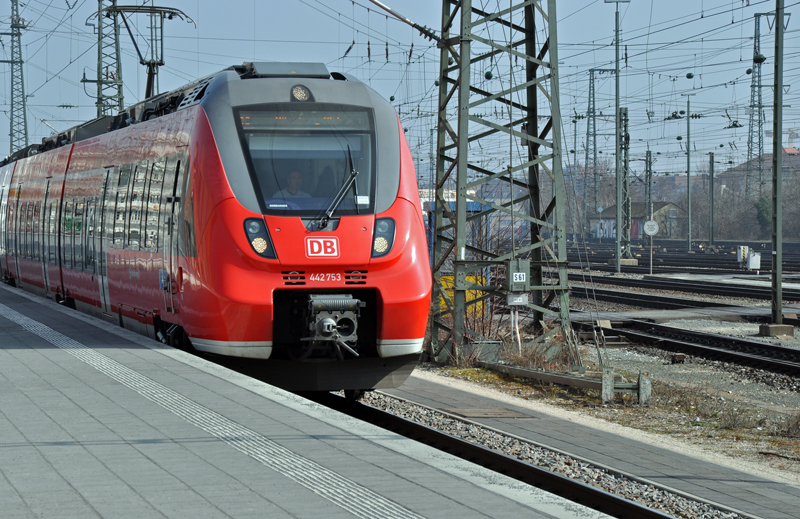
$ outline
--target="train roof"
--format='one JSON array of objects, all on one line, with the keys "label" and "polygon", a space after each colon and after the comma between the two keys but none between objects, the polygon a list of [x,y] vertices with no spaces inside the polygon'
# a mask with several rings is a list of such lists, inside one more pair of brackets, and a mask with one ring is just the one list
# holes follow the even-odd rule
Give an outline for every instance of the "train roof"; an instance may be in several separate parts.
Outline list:
[{"label": "train roof", "polygon": [[94,137],[166,115],[197,104],[201,101],[205,94],[207,86],[219,76],[226,75],[231,71],[236,72],[241,80],[256,78],[294,78],[342,80],[360,82],[356,78],[348,74],[336,72],[329,72],[324,63],[258,62],[246,62],[241,65],[235,65],[194,81],[177,89],[153,96],[129,107],[115,115],[100,117],[42,139],[41,144],[34,144],[8,155],[0,164],[4,165],[20,159]]}]

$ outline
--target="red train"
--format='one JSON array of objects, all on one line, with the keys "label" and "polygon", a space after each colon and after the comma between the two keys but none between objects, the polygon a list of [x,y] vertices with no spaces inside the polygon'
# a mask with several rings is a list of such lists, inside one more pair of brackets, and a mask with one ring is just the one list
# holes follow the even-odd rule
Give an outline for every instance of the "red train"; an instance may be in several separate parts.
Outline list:
[{"label": "red train", "polygon": [[330,73],[323,64],[245,63],[147,100],[115,116],[99,118],[46,139],[8,157],[0,168],[0,268],[4,281],[178,347],[192,347],[291,390],[356,390],[397,386],[409,375],[421,352],[430,304],[431,276],[413,160],[394,109],[367,86],[346,74]]}]

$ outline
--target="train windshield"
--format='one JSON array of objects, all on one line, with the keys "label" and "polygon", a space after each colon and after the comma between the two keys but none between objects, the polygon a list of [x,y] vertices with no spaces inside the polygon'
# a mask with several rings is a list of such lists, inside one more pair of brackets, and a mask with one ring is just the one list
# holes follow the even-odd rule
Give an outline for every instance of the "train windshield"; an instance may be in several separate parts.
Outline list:
[{"label": "train windshield", "polygon": [[337,105],[313,105],[312,110],[290,103],[286,104],[243,108],[237,111],[246,154],[257,191],[261,193],[266,213],[318,217],[327,210],[354,170],[358,172],[356,178],[343,194],[344,198],[336,209],[334,216],[374,213],[375,164],[374,153],[374,126],[371,111],[363,108]]}]

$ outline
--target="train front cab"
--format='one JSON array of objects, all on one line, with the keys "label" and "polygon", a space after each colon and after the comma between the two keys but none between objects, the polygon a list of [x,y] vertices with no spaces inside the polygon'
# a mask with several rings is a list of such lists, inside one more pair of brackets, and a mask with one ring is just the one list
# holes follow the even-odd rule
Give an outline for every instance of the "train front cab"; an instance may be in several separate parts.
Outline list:
[{"label": "train front cab", "polygon": [[[269,381],[285,387],[308,389],[359,389],[397,386],[405,379],[418,359],[427,325],[431,280],[413,162],[394,110],[363,84],[328,80],[286,79],[231,81],[212,86],[203,107],[209,126],[200,115],[193,137],[193,192],[198,240],[196,279],[185,286],[186,297],[196,303],[185,328],[195,348],[212,353],[250,358],[230,362],[268,374]],[[300,86],[304,98],[314,103],[291,101]],[[251,359],[268,357],[269,361],[255,362]]]}]

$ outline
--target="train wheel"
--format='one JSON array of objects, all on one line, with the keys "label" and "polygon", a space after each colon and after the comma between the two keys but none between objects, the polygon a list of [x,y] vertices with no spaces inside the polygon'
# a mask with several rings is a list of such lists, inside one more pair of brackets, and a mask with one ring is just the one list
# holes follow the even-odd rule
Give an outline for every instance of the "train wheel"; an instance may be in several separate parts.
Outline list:
[{"label": "train wheel", "polygon": [[345,398],[349,401],[358,401],[364,394],[366,390],[344,390],[344,394]]}]

